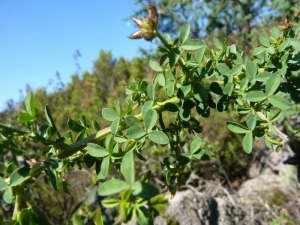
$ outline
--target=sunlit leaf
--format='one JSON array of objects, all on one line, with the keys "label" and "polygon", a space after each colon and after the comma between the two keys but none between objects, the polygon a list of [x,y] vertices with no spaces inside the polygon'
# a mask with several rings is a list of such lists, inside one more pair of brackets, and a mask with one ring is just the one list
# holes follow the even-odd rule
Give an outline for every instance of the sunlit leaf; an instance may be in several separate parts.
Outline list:
[{"label": "sunlit leaf", "polygon": [[108,155],[109,154],[107,150],[101,146],[98,145],[93,143],[88,143],[87,146],[87,150],[90,155],[94,157],[104,157]]},{"label": "sunlit leaf", "polygon": [[103,108],[102,111],[102,115],[105,120],[109,121],[113,121],[118,118],[120,117],[115,111],[109,108]]},{"label": "sunlit leaf", "polygon": [[152,109],[149,109],[146,113],[144,117],[145,129],[146,127],[147,132],[151,131],[154,126],[155,126],[158,116],[156,111]]},{"label": "sunlit leaf", "polygon": [[162,72],[163,70],[161,67],[154,59],[150,59],[149,64],[150,68],[157,72]]},{"label": "sunlit leaf", "polygon": [[129,188],[130,186],[129,184],[124,181],[115,179],[110,180],[106,181],[105,182],[101,184],[98,190],[98,194],[101,196],[106,196],[116,194]]},{"label": "sunlit leaf", "polygon": [[290,109],[292,105],[291,104],[288,100],[280,96],[270,96],[268,99],[269,102],[274,106],[280,109],[285,110],[286,110]]},{"label": "sunlit leaf", "polygon": [[13,192],[12,187],[8,187],[3,194],[3,198],[4,202],[6,202],[8,204],[12,203],[13,199]]},{"label": "sunlit leaf", "polygon": [[185,50],[196,50],[206,45],[205,44],[203,41],[202,41],[198,39],[189,39],[187,40],[183,43],[182,48]]},{"label": "sunlit leaf", "polygon": [[129,128],[126,132],[126,137],[133,139],[139,139],[146,135],[148,133],[141,127],[137,126],[133,126]]},{"label": "sunlit leaf", "polygon": [[185,24],[181,29],[180,31],[179,38],[180,43],[183,44],[187,39],[189,35],[190,31],[190,24]]},{"label": "sunlit leaf", "polygon": [[25,98],[25,108],[28,113],[33,117],[31,118],[35,118],[36,116],[35,103],[34,99],[33,94],[32,92],[28,92]]},{"label": "sunlit leaf", "polygon": [[10,186],[16,186],[20,184],[26,180],[27,179],[30,172],[30,168],[28,167],[21,167],[19,168],[13,172],[10,176]]},{"label": "sunlit leaf", "polygon": [[276,73],[277,74],[271,74],[268,79],[266,83],[266,89],[265,91],[268,96],[269,96],[275,93],[275,91],[276,91],[280,84],[281,79],[280,75]]},{"label": "sunlit leaf", "polygon": [[252,132],[248,132],[244,137],[242,142],[243,148],[246,153],[251,153],[252,151],[253,145],[253,141]]},{"label": "sunlit leaf", "polygon": [[169,139],[167,135],[163,132],[159,131],[153,131],[149,133],[149,139],[154,142],[159,144],[164,145],[169,144]]},{"label": "sunlit leaf", "polygon": [[259,102],[265,100],[267,98],[266,94],[262,91],[251,91],[247,93],[245,97],[246,99],[247,100],[253,102]]},{"label": "sunlit leaf", "polygon": [[68,122],[68,126],[72,131],[79,132],[84,131],[86,128],[77,122],[72,119],[69,118],[67,124]]},{"label": "sunlit leaf", "polygon": [[121,171],[123,175],[124,176],[127,183],[132,184],[135,182],[135,175],[136,171],[135,162],[135,155],[133,150],[129,151],[128,151],[124,156],[122,160],[121,167]]},{"label": "sunlit leaf", "polygon": [[235,122],[229,122],[231,121],[227,122],[227,125],[228,129],[235,133],[241,134],[248,133],[250,131],[249,128],[246,127],[240,124]]}]

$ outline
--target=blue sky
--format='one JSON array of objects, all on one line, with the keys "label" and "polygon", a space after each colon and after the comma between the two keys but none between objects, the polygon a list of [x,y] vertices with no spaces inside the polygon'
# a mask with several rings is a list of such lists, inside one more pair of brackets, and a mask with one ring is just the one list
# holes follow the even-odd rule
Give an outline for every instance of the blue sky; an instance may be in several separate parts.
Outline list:
[{"label": "blue sky", "polygon": [[134,0],[123,0],[107,1],[91,0],[87,1],[77,0],[65,0],[61,1],[55,0],[50,1],[32,0],[0,0],[0,28],[1,32],[0,39],[0,111],[4,110],[5,104],[9,99],[20,100],[20,89],[25,96],[25,88],[28,83],[33,90],[37,88],[47,86],[50,80],[56,81],[56,72],[59,72],[61,78],[64,83],[70,81],[70,76],[77,71],[76,63],[73,56],[78,49],[82,56],[77,59],[82,71],[92,69],[93,62],[98,56],[100,49],[107,51],[111,50],[114,57],[122,56],[128,59],[138,56],[138,48],[141,47],[148,49],[155,48],[154,44],[141,40],[131,40],[126,37],[138,29],[133,22],[125,19],[134,14],[134,10],[137,10],[140,6],[134,5]]}]

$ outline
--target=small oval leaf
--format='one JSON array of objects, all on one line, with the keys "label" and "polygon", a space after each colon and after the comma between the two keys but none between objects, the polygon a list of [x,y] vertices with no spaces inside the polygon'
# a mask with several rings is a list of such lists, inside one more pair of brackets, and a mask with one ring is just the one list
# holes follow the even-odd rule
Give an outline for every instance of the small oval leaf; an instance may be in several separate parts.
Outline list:
[{"label": "small oval leaf", "polygon": [[153,131],[149,133],[149,139],[154,142],[159,144],[164,145],[169,144],[169,139],[167,135],[163,132],[159,131]]},{"label": "small oval leaf", "polygon": [[98,194],[101,196],[106,196],[116,194],[129,188],[130,186],[129,184],[124,181],[115,179],[111,179],[113,180],[109,180],[100,185],[99,189],[98,190]]},{"label": "small oval leaf", "polygon": [[87,146],[87,150],[90,155],[94,157],[104,157],[108,155],[109,154],[107,150],[104,148],[96,144],[92,143],[88,143]]}]

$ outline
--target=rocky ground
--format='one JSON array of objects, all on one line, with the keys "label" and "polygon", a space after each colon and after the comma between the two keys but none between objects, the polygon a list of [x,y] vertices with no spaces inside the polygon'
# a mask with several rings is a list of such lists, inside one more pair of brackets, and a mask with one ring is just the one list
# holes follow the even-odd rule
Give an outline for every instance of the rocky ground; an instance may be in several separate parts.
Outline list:
[{"label": "rocky ground", "polygon": [[[296,180],[295,169],[291,166],[282,165],[282,161],[290,156],[288,152],[285,148],[280,153],[267,149],[263,149],[257,153],[249,172],[250,179],[246,180],[237,190],[228,190],[216,181],[204,181],[195,174],[192,174],[186,184],[186,190],[177,192],[174,198],[168,201],[170,204],[165,213],[160,215],[155,218],[155,224],[160,225],[174,224],[187,225],[215,225],[219,224],[223,225],[264,224],[276,225],[287,224],[300,224],[300,186]],[[188,183],[198,181],[197,189]],[[137,222],[132,222],[129,224],[137,224]]]}]

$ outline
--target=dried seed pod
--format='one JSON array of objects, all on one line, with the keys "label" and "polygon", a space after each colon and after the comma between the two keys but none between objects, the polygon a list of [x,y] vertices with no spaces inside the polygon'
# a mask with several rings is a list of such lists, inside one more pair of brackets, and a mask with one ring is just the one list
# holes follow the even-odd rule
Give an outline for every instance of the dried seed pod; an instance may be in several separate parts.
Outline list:
[{"label": "dried seed pod", "polygon": [[148,41],[152,41],[155,37],[158,23],[158,16],[157,12],[156,7],[153,3],[149,3],[148,6],[148,19],[142,18],[136,19],[138,18],[132,18],[132,19],[138,26],[139,28],[140,29],[129,36],[128,37],[132,39],[138,39],[143,38]]}]

